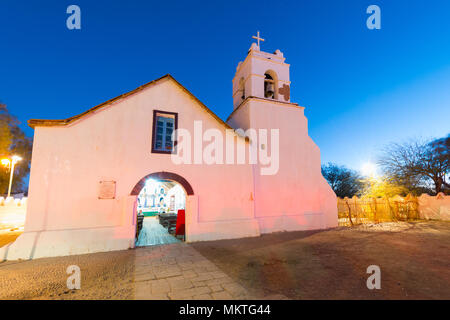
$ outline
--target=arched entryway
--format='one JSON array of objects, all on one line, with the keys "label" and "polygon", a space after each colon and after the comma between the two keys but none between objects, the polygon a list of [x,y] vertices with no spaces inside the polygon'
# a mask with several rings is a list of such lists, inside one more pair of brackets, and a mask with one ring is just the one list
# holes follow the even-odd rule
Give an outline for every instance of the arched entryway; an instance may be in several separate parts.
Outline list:
[{"label": "arched entryway", "polygon": [[185,179],[181,176],[177,174],[169,172],[157,172],[148,175],[141,179],[135,186],[132,191],[130,195],[139,195],[139,194],[144,186],[145,186],[145,182],[149,179],[162,180],[171,180],[177,182],[182,185],[188,195],[194,195],[194,193],[193,189],[187,180]]},{"label": "arched entryway", "polygon": [[186,225],[185,220],[187,197],[195,194],[192,187],[182,176],[169,172],[156,172],[143,177],[135,186],[132,190],[130,195],[136,196],[136,201],[135,205],[136,213],[136,241],[135,245],[139,247],[146,246],[166,244],[180,242],[185,240]]}]

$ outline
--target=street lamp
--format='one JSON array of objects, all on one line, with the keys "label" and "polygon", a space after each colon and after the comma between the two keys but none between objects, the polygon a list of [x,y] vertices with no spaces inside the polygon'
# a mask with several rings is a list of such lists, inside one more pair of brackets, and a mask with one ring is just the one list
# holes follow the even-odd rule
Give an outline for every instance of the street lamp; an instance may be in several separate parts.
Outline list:
[{"label": "street lamp", "polygon": [[14,155],[10,160],[9,158],[5,158],[1,160],[1,164],[8,168],[10,168],[10,179],[9,184],[8,193],[7,197],[10,197],[12,184],[14,172],[14,170],[16,163],[23,159],[22,158],[18,156]]}]

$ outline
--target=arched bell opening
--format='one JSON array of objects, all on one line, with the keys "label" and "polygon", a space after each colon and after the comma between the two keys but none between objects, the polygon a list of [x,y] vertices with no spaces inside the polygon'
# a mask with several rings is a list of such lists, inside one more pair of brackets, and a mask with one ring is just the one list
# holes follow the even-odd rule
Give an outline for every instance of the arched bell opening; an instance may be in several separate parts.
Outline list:
[{"label": "arched bell opening", "polygon": [[264,97],[270,99],[278,99],[277,84],[277,80],[278,80],[275,72],[271,70],[269,70],[265,72],[264,77],[265,77],[264,82]]}]

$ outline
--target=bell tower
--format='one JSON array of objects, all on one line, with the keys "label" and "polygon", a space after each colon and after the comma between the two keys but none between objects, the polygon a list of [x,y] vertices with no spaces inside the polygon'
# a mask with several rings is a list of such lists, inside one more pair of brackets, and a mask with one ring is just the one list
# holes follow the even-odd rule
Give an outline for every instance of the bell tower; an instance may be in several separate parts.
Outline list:
[{"label": "bell tower", "polygon": [[[289,66],[280,50],[270,53],[261,51],[260,43],[261,39],[258,32],[257,43],[252,44],[244,61],[239,63],[233,82],[233,100],[234,108],[227,120],[230,127],[247,136],[249,159],[252,151],[257,161],[252,165],[253,183],[253,216],[259,222],[260,233],[267,233],[279,231],[302,230],[327,228],[337,226],[337,218],[336,195],[321,174],[320,150],[308,134],[308,121],[304,114],[304,107],[290,101],[290,87]],[[278,199],[274,202],[274,193]],[[268,161],[268,153],[272,160]]]},{"label": "bell tower", "polygon": [[252,37],[258,41],[252,44],[248,52],[246,59],[238,64],[235,75],[233,79],[233,105],[235,110],[238,106],[248,98],[259,98],[290,103],[290,90],[289,69],[290,65],[285,63],[285,59],[281,51],[277,50],[273,53],[264,52],[260,50],[260,41],[264,41],[259,35],[259,30],[256,36]]}]

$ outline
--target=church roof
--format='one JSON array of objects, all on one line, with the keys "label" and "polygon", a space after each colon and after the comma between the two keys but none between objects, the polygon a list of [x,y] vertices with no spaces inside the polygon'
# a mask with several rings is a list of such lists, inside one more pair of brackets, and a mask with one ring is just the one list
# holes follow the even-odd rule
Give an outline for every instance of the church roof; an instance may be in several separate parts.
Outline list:
[{"label": "church roof", "polygon": [[202,108],[217,120],[220,124],[225,126],[228,129],[233,129],[212,111],[195,96],[174,78],[169,74],[164,76],[143,85],[133,90],[118,96],[100,104],[91,108],[83,113],[76,115],[66,119],[53,120],[41,119],[32,119],[28,120],[28,125],[33,128],[40,126],[64,126],[72,123],[88,115],[93,112],[102,108],[118,100],[122,99],[139,92],[165,79],[169,79],[173,81],[178,86],[194,99]]}]

